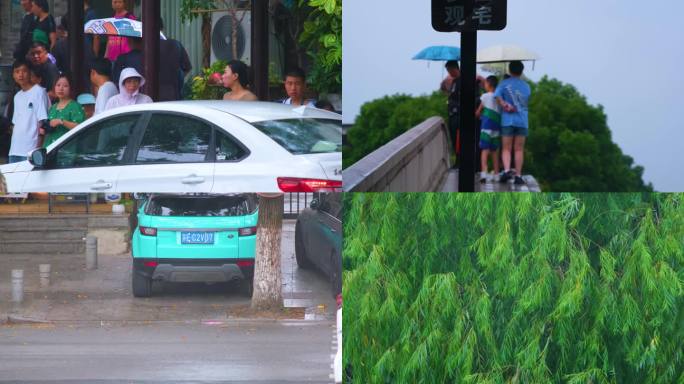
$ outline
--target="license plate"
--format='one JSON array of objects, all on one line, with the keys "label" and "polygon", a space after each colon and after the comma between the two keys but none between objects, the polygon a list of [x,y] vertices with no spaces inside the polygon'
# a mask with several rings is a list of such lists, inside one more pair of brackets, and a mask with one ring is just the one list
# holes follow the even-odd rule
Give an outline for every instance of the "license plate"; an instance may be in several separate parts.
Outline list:
[{"label": "license plate", "polygon": [[181,244],[214,244],[214,232],[181,232]]}]

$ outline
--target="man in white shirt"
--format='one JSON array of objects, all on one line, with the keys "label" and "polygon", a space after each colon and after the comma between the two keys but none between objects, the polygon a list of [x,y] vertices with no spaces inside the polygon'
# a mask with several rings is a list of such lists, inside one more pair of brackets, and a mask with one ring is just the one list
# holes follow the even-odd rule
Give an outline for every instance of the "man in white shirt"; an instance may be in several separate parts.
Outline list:
[{"label": "man in white shirt", "polygon": [[106,110],[107,101],[113,96],[117,95],[119,92],[115,84],[111,80],[111,65],[108,60],[99,58],[93,61],[92,64],[92,68],[90,72],[90,78],[93,85],[93,89],[96,93],[96,99],[94,112],[94,116]]},{"label": "man in white shirt", "polygon": [[48,97],[45,89],[38,85],[34,85],[31,81],[30,72],[30,64],[22,60],[17,60],[13,65],[13,79],[21,89],[14,97],[14,110],[12,122],[13,125],[11,143],[9,154],[9,163],[14,163],[26,160],[30,152],[40,146],[39,135],[39,122],[47,119],[48,105]]},{"label": "man in white shirt", "polygon": [[284,99],[281,103],[291,105],[315,107],[315,100],[310,100],[304,99],[304,94],[306,90],[306,80],[304,71],[298,68],[294,68],[286,73],[284,85],[288,98]]}]

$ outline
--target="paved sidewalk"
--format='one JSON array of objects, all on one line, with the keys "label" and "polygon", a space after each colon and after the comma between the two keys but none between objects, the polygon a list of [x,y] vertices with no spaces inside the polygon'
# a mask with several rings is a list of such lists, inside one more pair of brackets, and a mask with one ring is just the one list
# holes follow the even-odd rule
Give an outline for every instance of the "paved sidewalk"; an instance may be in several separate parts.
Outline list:
[{"label": "paved sidewalk", "polygon": [[[133,298],[131,291],[131,255],[127,253],[115,255],[99,255],[99,267],[94,271],[85,270],[85,255],[0,255],[0,323],[9,316],[37,321],[64,322],[100,321],[104,322],[131,321],[160,321],[199,322],[211,320],[220,321],[254,316],[248,309],[251,300],[241,292],[237,284],[185,284],[155,283],[152,298]],[[297,268],[294,252],[294,220],[285,220],[283,227],[282,250],[283,291],[286,307],[305,308],[305,320],[334,320],[335,304],[327,279],[317,271],[301,270]],[[15,268],[24,269],[24,302],[20,305],[14,305],[10,302],[11,294],[10,270]],[[51,286],[40,289],[38,267],[42,263],[52,264]],[[302,317],[301,310],[293,311],[292,317]]]}]

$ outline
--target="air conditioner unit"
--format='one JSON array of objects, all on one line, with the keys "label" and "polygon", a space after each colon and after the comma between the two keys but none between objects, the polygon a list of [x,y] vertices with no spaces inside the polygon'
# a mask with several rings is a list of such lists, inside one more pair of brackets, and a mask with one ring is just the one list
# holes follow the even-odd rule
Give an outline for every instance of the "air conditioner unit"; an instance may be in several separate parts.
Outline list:
[{"label": "air conditioner unit", "polygon": [[238,26],[237,33],[237,57],[233,56],[232,28],[234,21],[229,12],[223,11],[212,13],[211,46],[211,64],[218,60],[240,60],[249,65],[251,62],[251,11],[239,11],[236,15],[237,20],[242,19]]}]

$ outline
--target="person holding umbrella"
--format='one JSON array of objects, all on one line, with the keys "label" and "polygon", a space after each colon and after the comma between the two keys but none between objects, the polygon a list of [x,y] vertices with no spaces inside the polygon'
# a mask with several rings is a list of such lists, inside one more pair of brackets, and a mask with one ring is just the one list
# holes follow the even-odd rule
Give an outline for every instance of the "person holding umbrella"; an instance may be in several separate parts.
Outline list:
[{"label": "person holding umbrella", "polygon": [[[108,37],[104,57],[113,63],[115,62],[119,55],[126,53],[130,51],[127,38],[122,36],[112,35]],[[118,19],[124,19],[137,20],[135,16],[126,9],[126,4],[125,0],[112,0],[112,8],[114,12],[113,18]],[[93,49],[96,56],[100,57],[100,38],[98,34],[94,35]]]},{"label": "person holding umbrella", "polygon": [[411,59],[416,60],[439,61],[446,61],[445,67],[448,73],[448,77],[440,84],[440,89],[448,95],[448,118],[449,116],[448,126],[451,142],[451,148],[459,153],[458,136],[458,132],[461,82],[460,76],[461,74],[458,60],[460,60],[460,48],[449,46],[428,46],[422,50]]},{"label": "person holding umbrella", "polygon": [[455,150],[458,154],[460,149],[458,137],[459,133],[459,125],[460,115],[459,111],[460,105],[460,94],[461,86],[460,69],[458,61],[454,60],[450,60],[446,62],[445,67],[452,80],[448,87],[448,105],[448,125],[451,142],[451,148]]}]

